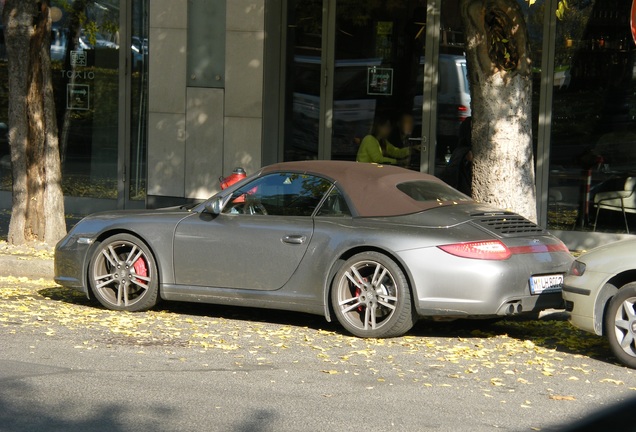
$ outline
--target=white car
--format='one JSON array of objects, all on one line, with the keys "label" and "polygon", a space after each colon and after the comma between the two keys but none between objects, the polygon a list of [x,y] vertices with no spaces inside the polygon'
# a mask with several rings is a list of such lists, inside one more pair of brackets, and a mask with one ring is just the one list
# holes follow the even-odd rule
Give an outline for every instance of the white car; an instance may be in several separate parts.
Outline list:
[{"label": "white car", "polygon": [[566,308],[570,313],[570,322],[576,327],[608,338],[611,351],[619,361],[632,368],[636,368],[636,238],[606,245],[595,249],[579,257],[573,264],[564,282],[563,292]]}]

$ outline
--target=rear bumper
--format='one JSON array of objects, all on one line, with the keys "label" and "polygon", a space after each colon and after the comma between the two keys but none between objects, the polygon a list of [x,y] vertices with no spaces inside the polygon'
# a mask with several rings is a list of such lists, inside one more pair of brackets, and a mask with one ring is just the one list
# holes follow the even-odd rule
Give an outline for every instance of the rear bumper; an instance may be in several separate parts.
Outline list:
[{"label": "rear bumper", "polygon": [[515,255],[506,261],[496,261],[469,259],[452,256],[435,247],[404,252],[401,256],[411,271],[411,282],[414,287],[414,303],[418,314],[423,317],[443,316],[448,317],[466,317],[503,316],[527,313],[536,313],[546,309],[564,307],[561,291],[552,291],[535,295],[531,294],[529,281],[531,276],[539,275],[566,274],[573,260],[569,253],[561,252]]},{"label": "rear bumper", "polygon": [[506,295],[505,290],[502,290],[501,296],[495,300],[491,301],[472,302],[450,301],[445,301],[442,299],[433,299],[427,298],[418,300],[416,304],[416,309],[419,316],[424,317],[433,317],[438,316],[463,318],[480,317],[510,316],[524,314],[536,314],[547,309],[564,309],[564,303],[561,292],[554,292],[537,295]]},{"label": "rear bumper", "polygon": [[507,299],[498,310],[496,315],[501,316],[513,315],[521,313],[536,313],[548,309],[561,309],[564,307],[564,303],[561,292],[552,292],[535,295],[528,295],[516,298]]}]

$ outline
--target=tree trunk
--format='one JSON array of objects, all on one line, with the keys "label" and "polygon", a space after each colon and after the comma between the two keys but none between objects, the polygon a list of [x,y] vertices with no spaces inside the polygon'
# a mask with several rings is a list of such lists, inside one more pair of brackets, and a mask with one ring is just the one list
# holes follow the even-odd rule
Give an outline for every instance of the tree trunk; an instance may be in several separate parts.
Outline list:
[{"label": "tree trunk", "polygon": [[462,0],[461,12],[466,34],[466,47],[468,74],[471,90],[473,160],[473,199],[499,207],[512,210],[536,222],[536,196],[532,139],[532,85],[528,35],[524,17],[516,0]]},{"label": "tree trunk", "polygon": [[11,148],[13,183],[12,213],[7,241],[14,244],[22,244],[29,241],[42,241],[52,244],[61,238],[66,232],[64,213],[58,140],[51,74],[50,51],[51,19],[48,1],[39,2],[35,0],[5,0],[3,19],[9,71],[9,141]]}]

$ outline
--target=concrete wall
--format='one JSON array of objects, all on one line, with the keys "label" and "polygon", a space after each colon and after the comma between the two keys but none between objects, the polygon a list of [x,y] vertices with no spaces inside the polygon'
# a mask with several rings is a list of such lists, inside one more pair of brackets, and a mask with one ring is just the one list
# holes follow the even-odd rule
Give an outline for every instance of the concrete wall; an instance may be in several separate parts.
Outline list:
[{"label": "concrete wall", "polygon": [[209,88],[187,87],[187,0],[153,0],[150,4],[150,39],[148,165],[148,196],[204,199],[218,189],[218,177],[229,174],[235,166],[242,166],[251,174],[261,166],[263,103],[264,0],[227,0],[226,17],[225,88]]}]

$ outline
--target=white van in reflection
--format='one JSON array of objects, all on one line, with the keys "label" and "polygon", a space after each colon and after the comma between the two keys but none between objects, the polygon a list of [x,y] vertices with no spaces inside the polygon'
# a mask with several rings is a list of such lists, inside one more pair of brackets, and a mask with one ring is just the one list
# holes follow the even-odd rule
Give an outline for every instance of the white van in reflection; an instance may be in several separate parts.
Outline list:
[{"label": "white van in reflection", "polygon": [[[466,118],[471,116],[471,110],[470,105],[471,101],[470,90],[467,76],[466,57],[461,55],[439,54],[439,72],[437,100],[437,136],[456,138],[459,136],[459,127]],[[413,113],[417,124],[421,124],[423,99],[424,57],[420,57],[420,72],[417,85],[418,93],[414,100]]]}]

